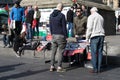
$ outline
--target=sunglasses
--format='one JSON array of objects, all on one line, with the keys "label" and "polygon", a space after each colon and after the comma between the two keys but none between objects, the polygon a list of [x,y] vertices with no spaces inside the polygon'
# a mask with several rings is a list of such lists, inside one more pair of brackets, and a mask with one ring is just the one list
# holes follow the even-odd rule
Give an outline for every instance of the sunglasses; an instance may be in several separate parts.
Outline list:
[{"label": "sunglasses", "polygon": [[75,12],[79,12],[81,11],[77,11]]}]

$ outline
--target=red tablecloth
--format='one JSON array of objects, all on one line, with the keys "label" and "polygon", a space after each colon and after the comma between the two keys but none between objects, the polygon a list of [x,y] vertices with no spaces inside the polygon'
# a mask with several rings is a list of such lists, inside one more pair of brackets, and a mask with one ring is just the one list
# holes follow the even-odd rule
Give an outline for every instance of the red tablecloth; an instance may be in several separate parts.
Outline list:
[{"label": "red tablecloth", "polygon": [[64,56],[72,56],[76,54],[83,54],[83,53],[85,49],[83,48],[79,49],[71,50],[65,50],[64,52]]}]

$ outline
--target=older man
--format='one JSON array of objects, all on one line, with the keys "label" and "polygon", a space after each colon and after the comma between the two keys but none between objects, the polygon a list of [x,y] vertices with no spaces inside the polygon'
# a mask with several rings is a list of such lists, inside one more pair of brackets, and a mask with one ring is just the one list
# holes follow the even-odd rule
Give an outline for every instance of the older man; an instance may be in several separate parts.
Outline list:
[{"label": "older man", "polygon": [[93,70],[90,72],[95,73],[100,72],[100,69],[102,60],[103,50],[104,42],[104,38],[105,34],[103,26],[104,20],[102,16],[97,12],[99,10],[95,7],[93,7],[93,9],[92,7],[90,11],[91,13],[91,14],[88,18],[87,25],[86,40],[88,41],[90,38],[90,46],[92,58],[91,61],[93,66]]},{"label": "older man", "polygon": [[53,40],[52,41],[52,51],[51,60],[51,64],[50,71],[54,71],[55,69],[55,64],[54,66],[55,62],[55,57],[57,50],[58,49],[59,49],[58,58],[58,63],[57,72],[64,72],[65,71],[62,67],[62,62],[63,52],[66,45],[67,32],[66,25],[65,15],[62,13],[61,12],[63,8],[63,4],[61,3],[59,3],[54,11],[51,13],[50,18],[50,29],[52,36]]}]

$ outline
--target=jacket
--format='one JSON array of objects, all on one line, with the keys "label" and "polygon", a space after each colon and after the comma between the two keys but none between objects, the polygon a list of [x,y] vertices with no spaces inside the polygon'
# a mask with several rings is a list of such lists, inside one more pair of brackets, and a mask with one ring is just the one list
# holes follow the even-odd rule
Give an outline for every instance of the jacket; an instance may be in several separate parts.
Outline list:
[{"label": "jacket", "polygon": [[102,16],[96,12],[92,14],[88,17],[87,26],[86,39],[87,40],[88,40],[93,37],[98,36],[105,36],[104,27],[103,29],[104,25],[103,27],[104,21],[104,20]]},{"label": "jacket", "polygon": [[26,16],[26,23],[28,23],[32,24],[34,12],[34,10],[30,10],[30,12],[29,10]]},{"label": "jacket", "polygon": [[74,12],[71,10],[70,9],[67,13],[67,22],[69,22],[73,23]]},{"label": "jacket", "polygon": [[10,13],[10,19],[13,20],[18,21],[22,21],[23,22],[25,18],[24,11],[25,10],[21,7],[15,8],[17,7],[13,7]]},{"label": "jacket", "polygon": [[57,10],[54,10],[50,15],[50,28],[51,34],[63,35],[63,36],[67,37],[67,32],[66,23],[65,16],[62,12],[61,14],[61,11]]},{"label": "jacket", "polygon": [[74,23],[73,21],[74,28],[73,26],[74,31],[74,35],[80,35],[78,36],[83,35],[84,35],[86,31],[87,19],[87,17],[82,15],[81,16],[77,17],[79,16],[74,17]]}]

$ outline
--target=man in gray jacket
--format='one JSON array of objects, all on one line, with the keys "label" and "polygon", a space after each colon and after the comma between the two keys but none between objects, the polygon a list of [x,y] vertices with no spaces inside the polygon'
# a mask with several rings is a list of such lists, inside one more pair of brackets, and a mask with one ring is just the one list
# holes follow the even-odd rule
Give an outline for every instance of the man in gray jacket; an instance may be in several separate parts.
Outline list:
[{"label": "man in gray jacket", "polygon": [[104,38],[105,34],[103,26],[104,20],[102,16],[96,11],[98,11],[96,7],[92,7],[94,8],[91,8],[90,13],[91,11],[91,15],[88,17],[87,26],[86,39],[88,42],[90,38],[90,46],[92,59],[91,60],[93,66],[93,70],[90,72],[95,73],[100,72],[100,69],[102,60],[103,50],[104,42]]}]

